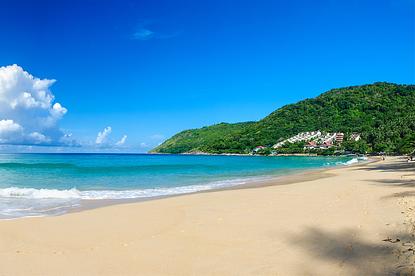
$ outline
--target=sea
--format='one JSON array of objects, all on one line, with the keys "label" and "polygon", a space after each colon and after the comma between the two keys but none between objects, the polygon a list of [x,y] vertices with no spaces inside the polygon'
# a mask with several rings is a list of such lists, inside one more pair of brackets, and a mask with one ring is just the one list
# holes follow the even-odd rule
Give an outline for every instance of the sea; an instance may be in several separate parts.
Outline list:
[{"label": "sea", "polygon": [[89,202],[105,201],[118,202],[129,200],[138,200],[155,198],[237,186],[253,182],[260,181],[308,170],[337,166],[346,166],[360,161],[355,157],[308,157],[280,156],[272,157],[250,156],[183,155],[123,154],[0,154],[0,219],[13,219],[23,217],[60,215],[80,208]]}]

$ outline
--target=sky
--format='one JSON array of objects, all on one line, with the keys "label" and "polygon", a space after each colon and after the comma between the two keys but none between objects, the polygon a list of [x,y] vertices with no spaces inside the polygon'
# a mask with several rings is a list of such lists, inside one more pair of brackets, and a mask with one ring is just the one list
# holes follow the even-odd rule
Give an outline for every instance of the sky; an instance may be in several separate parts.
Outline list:
[{"label": "sky", "polygon": [[145,152],[181,130],[200,127],[221,122],[235,122],[259,120],[281,106],[318,95],[332,88],[384,81],[403,84],[415,84],[415,0],[338,0],[292,1],[270,0],[251,1],[211,0],[207,1],[155,0],[142,1],[114,0],[37,0],[0,1],[0,151],[133,152]]}]

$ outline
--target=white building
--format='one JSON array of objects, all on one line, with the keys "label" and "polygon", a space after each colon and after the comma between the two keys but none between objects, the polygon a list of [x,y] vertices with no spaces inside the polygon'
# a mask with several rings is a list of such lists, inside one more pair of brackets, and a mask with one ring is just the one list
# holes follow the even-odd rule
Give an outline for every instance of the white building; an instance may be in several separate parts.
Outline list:
[{"label": "white building", "polygon": [[[321,146],[325,148],[330,147],[335,143],[339,144],[343,142],[344,137],[344,133],[339,132],[337,133],[322,133],[322,132],[318,130],[318,131],[307,132],[303,132],[299,133],[298,134],[280,142],[276,143],[273,147],[275,149],[279,148],[283,146],[288,143],[305,142],[314,142],[318,146],[322,145]],[[310,147],[314,147],[311,145],[307,146]]]}]

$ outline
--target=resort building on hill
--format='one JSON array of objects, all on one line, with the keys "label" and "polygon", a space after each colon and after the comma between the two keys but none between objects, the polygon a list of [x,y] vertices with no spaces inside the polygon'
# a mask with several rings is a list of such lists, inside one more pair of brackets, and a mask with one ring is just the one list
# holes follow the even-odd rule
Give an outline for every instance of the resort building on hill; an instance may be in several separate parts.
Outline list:
[{"label": "resort building on hill", "polygon": [[314,131],[312,132],[302,132],[292,137],[282,141],[274,145],[273,146],[274,149],[279,148],[286,144],[287,143],[294,143],[304,141],[310,141],[318,138],[321,137],[322,133],[319,131]]},{"label": "resort building on hill", "polygon": [[[272,146],[273,150],[271,152],[273,155],[278,154],[278,149],[282,148],[288,144],[293,144],[299,142],[304,142],[305,144],[304,149],[328,149],[342,144],[346,138],[344,133],[340,132],[336,132],[332,133],[328,132],[322,132],[319,130],[315,131],[307,132],[301,132],[296,135],[284,140],[277,143]],[[358,141],[362,138],[360,133],[352,133],[348,137],[350,141]],[[252,154],[256,154],[269,147],[265,146],[257,146],[252,150]]]},{"label": "resort building on hill", "polygon": [[341,144],[343,142],[344,138],[344,133],[336,133],[336,135],[335,139],[337,144]]},{"label": "resort building on hill", "polygon": [[337,133],[327,133],[323,135],[319,138],[316,140],[320,143],[318,144],[328,144],[328,143],[332,144],[336,137]]},{"label": "resort building on hill", "polygon": [[[331,147],[335,145],[339,145],[343,142],[345,138],[345,134],[341,132],[330,133],[326,132],[322,132],[318,130],[319,131],[306,132],[302,132],[285,140],[279,142],[272,146],[275,150],[276,149],[280,148],[289,143],[306,142],[305,148],[311,149],[315,148],[326,149]],[[361,138],[359,133],[352,133],[349,140],[357,141]]]}]

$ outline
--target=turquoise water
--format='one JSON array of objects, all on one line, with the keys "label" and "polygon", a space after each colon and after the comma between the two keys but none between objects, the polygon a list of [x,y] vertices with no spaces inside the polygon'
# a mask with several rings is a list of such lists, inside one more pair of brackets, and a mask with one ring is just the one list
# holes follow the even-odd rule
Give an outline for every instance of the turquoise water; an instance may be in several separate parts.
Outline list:
[{"label": "turquoise water", "polygon": [[26,216],[54,215],[63,213],[82,204],[83,200],[122,199],[145,198],[186,193],[238,185],[248,182],[291,173],[302,170],[319,168],[327,166],[342,165],[357,161],[349,157],[269,157],[235,156],[200,156],[192,155],[106,154],[0,154],[0,218],[12,218]]}]

